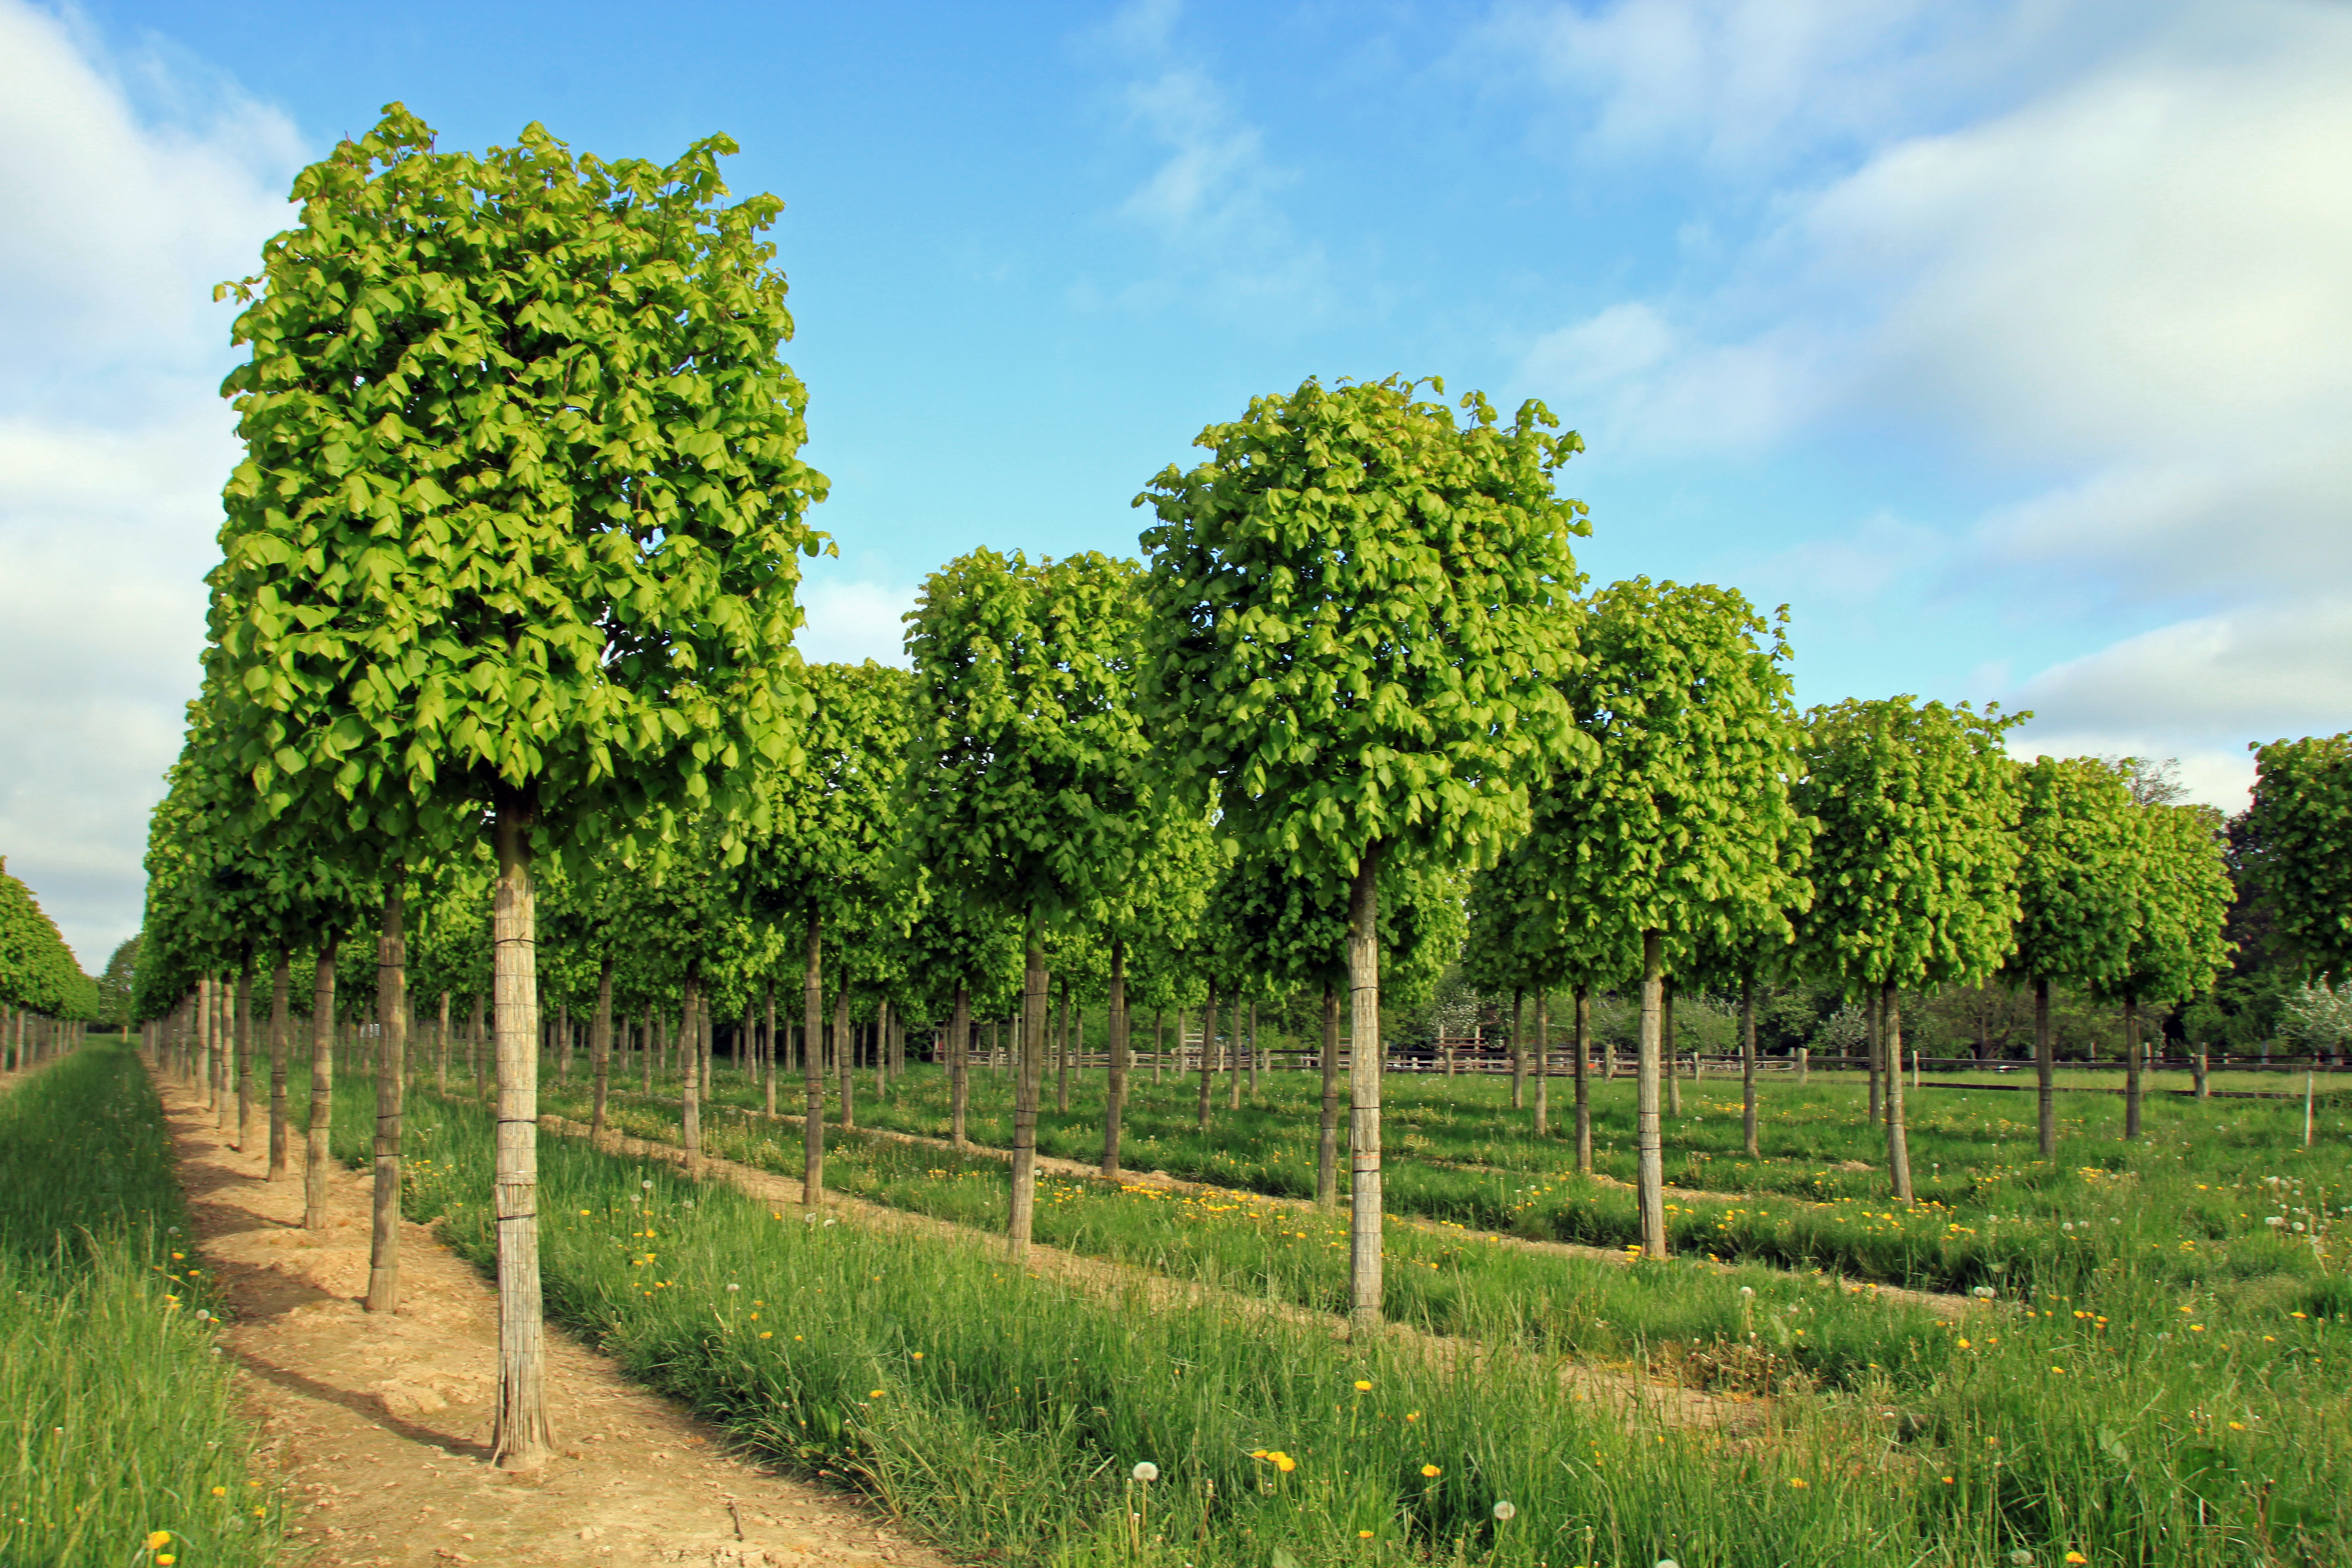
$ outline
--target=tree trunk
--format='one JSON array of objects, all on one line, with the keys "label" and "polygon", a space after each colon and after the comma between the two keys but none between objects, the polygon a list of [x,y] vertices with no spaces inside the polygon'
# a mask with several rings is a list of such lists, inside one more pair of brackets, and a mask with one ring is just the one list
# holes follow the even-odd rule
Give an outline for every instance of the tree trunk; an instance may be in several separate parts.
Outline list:
[{"label": "tree trunk", "polygon": [[544,1389],[543,1306],[539,1257],[537,1131],[538,1011],[535,948],[535,895],[530,867],[533,805],[509,789],[499,788],[494,828],[499,877],[493,902],[493,976],[498,1091],[494,1197],[497,1226],[499,1330],[498,1400],[491,1439],[493,1463],[509,1471],[534,1471],[546,1464],[553,1442]]},{"label": "tree trunk", "polygon": [[1743,1125],[1744,1149],[1749,1159],[1760,1158],[1759,1144],[1759,1113],[1757,1082],[1757,1047],[1754,981],[1752,975],[1743,977],[1741,989],[1740,1025],[1743,1091]]},{"label": "tree trunk", "polygon": [[1045,967],[1040,922],[1033,911],[1029,920],[1024,963],[1024,987],[1017,1063],[1007,1247],[1013,1262],[1025,1262],[1029,1250],[1034,1209],[1036,1126],[1050,1012],[1050,978]]},{"label": "tree trunk", "polygon": [[1663,988],[1661,1007],[1662,1062],[1665,1075],[1668,1114],[1678,1120],[1683,1113],[1677,1033],[1675,1025],[1675,988],[1669,984]]},{"label": "tree trunk", "polygon": [[450,993],[445,989],[440,994],[436,1036],[436,1093],[446,1094],[447,1088],[447,1075],[450,1055],[449,1046]]},{"label": "tree trunk", "polygon": [[1383,1228],[1381,1110],[1384,1051],[1381,1032],[1377,931],[1378,912],[1377,871],[1383,847],[1376,843],[1365,848],[1350,888],[1348,962],[1350,993],[1350,1162],[1351,1171],[1350,1279],[1351,1321],[1363,1328],[1377,1324],[1383,1314],[1382,1258]]},{"label": "tree trunk", "polygon": [[703,1008],[697,963],[688,963],[685,976],[679,1033],[681,1120],[682,1148],[685,1168],[691,1176],[701,1171],[700,1137],[700,1108],[702,1052],[700,1047]]},{"label": "tree trunk", "polygon": [[321,1230],[327,1227],[328,1186],[331,1169],[331,1104],[334,1061],[335,940],[331,933],[322,935],[314,973],[311,1069],[309,1100],[310,1113],[306,1137],[304,1229]]},{"label": "tree trunk", "polygon": [[239,1022],[234,984],[225,977],[215,982],[216,1026],[216,1129],[225,1142],[233,1121],[234,1104],[234,1081],[236,1066],[236,1040]]},{"label": "tree trunk", "polygon": [[556,1075],[559,1085],[567,1085],[573,1047],[572,1035],[567,1003],[559,1005],[555,1032],[555,1057]]},{"label": "tree trunk", "polygon": [[772,1120],[776,1116],[776,1076],[779,1068],[775,987],[772,980],[765,984],[764,1056],[761,1061],[765,1115]]},{"label": "tree trunk", "polygon": [[824,1197],[824,1080],[821,1045],[823,1025],[822,942],[820,916],[813,910],[807,917],[804,938],[803,1073],[804,1095],[803,1158],[803,1206],[812,1210],[822,1205]]},{"label": "tree trunk", "polygon": [[1156,1086],[1162,1082],[1162,1069],[1165,1054],[1165,1020],[1163,1009],[1154,1008],[1153,1023],[1152,1081]]},{"label": "tree trunk", "polygon": [[1864,1012],[1866,1068],[1868,1078],[1868,1114],[1871,1120],[1877,1121],[1883,1116],[1882,1053],[1882,1017],[1878,998],[1872,990],[1865,989],[1864,1000]]},{"label": "tree trunk", "polygon": [[1210,1129],[1211,1100],[1214,1065],[1214,1039],[1219,1011],[1215,986],[1213,981],[1208,986],[1207,1002],[1203,1016],[1202,1036],[1199,1059],[1199,1079],[1197,1113],[1197,1129],[1204,1133]]},{"label": "tree trunk", "polygon": [[839,1126],[845,1131],[856,1128],[854,1097],[855,1093],[856,1040],[852,1031],[851,1004],[845,982],[836,995],[833,1047],[839,1083],[840,1113]]},{"label": "tree trunk", "polygon": [[638,1031],[638,1062],[641,1079],[641,1092],[648,1096],[652,1093],[658,1041],[656,1014],[649,1005],[644,1012]]},{"label": "tree trunk", "polygon": [[1244,1004],[1237,994],[1233,1001],[1232,1016],[1229,1091],[1229,1109],[1237,1110],[1241,1108],[1243,1089],[1242,1081],[1244,1044]]},{"label": "tree trunk", "polygon": [[1902,1058],[1901,1009],[1897,986],[1893,981],[1885,983],[1883,990],[1885,1026],[1883,1037],[1890,1070],[1887,1077],[1887,1143],[1895,1200],[1907,1205],[1915,1200],[1907,1147],[1904,1076],[1901,1069]]},{"label": "tree trunk", "polygon": [[605,1130],[613,1042],[613,980],[614,963],[608,944],[600,958],[596,1009],[591,1033],[591,1067],[593,1077],[591,1134],[592,1144]]},{"label": "tree trunk", "polygon": [[269,1140],[267,1180],[276,1180],[287,1174],[289,1169],[288,1098],[288,1052],[289,1024],[290,964],[282,953],[273,970],[270,1038]]},{"label": "tree trunk", "polygon": [[969,987],[958,985],[950,1026],[949,1058],[951,1145],[959,1151],[966,1147],[971,1027]]},{"label": "tree trunk", "polygon": [[1573,1089],[1577,1173],[1590,1176],[1592,1173],[1592,1129],[1590,1088],[1591,993],[1589,985],[1578,984],[1574,995]]},{"label": "tree trunk", "polygon": [[2042,1158],[2054,1158],[2056,1148],[2056,1127],[2054,1100],[2054,1038],[2050,1013],[2049,980],[2038,975],[2034,978],[2035,1038],[2038,1097],[2038,1125],[2039,1149]]},{"label": "tree trunk", "polygon": [[251,1147],[253,1129],[254,1094],[253,1054],[255,1038],[252,1017],[252,973],[249,955],[239,968],[235,1001],[237,1029],[236,1050],[239,1069],[237,1082],[236,1148],[241,1153]]},{"label": "tree trunk", "polygon": [[1262,1058],[1260,1047],[1258,1012],[1257,1003],[1254,999],[1248,1005],[1248,1089],[1254,1100],[1259,1091]]},{"label": "tree trunk", "polygon": [[1664,1258],[1668,1254],[1663,1196],[1663,1154],[1660,1108],[1660,1075],[1664,1003],[1661,932],[1653,930],[1644,931],[1637,1072],[1637,1182],[1643,1250],[1649,1258]]},{"label": "tree trunk", "polygon": [[1509,1057],[1512,1078],[1511,1102],[1513,1110],[1525,1110],[1526,1101],[1526,1056],[1522,1037],[1524,990],[1516,986],[1513,991],[1513,1003]]},{"label": "tree trunk", "polygon": [[1536,1009],[1536,1064],[1534,1071],[1535,1104],[1535,1131],[1538,1137],[1549,1136],[1549,1106],[1548,1083],[1550,1070],[1549,1046],[1549,986],[1538,989]]},{"label": "tree trunk", "polygon": [[2128,1140],[2137,1139],[2141,1131],[2142,1102],[2142,1065],[2138,1011],[2136,995],[2126,995],[2124,1004],[2124,1016],[2126,1079],[2124,1136]]},{"label": "tree trunk", "polygon": [[377,1011],[380,1021],[376,1070],[371,1259],[366,1308],[372,1313],[396,1313],[400,1296],[399,1234],[407,1014],[405,984],[404,868],[395,861],[384,879],[384,902],[378,945]]},{"label": "tree trunk", "polygon": [[1327,981],[1323,988],[1321,1071],[1321,1092],[1317,1164],[1317,1205],[1327,1209],[1336,1205],[1339,1089],[1338,1084],[1338,1060],[1340,1040],[1340,1013],[1337,989]]},{"label": "tree trunk", "polygon": [[[196,1079],[203,1091],[206,1109],[214,1109],[217,1095],[213,1064],[215,1012],[213,1002],[215,980],[207,973],[198,977],[195,997]],[[25,1062],[25,1050],[20,1043],[18,1057],[20,1069]]]},{"label": "tree trunk", "polygon": [[1114,1180],[1120,1174],[1120,1143],[1129,1063],[1128,1058],[1128,1019],[1125,984],[1125,948],[1123,941],[1114,936],[1111,946],[1108,1026],[1108,1030],[1104,1142],[1101,1174]]}]

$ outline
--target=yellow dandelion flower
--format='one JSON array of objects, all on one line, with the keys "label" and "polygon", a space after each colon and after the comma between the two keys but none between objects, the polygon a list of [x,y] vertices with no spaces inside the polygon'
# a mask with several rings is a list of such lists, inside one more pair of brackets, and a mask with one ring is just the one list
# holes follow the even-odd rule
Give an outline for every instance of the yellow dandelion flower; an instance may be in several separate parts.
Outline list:
[{"label": "yellow dandelion flower", "polygon": [[1357,1380],[1354,1384],[1356,1391],[1361,1393],[1370,1393],[1374,1385],[1368,1380]]},{"label": "yellow dandelion flower", "polygon": [[1425,1479],[1435,1479],[1442,1475],[1442,1468],[1433,1464],[1425,1464],[1422,1467],[1421,1473]]},{"label": "yellow dandelion flower", "polygon": [[150,1552],[159,1550],[170,1543],[172,1537],[170,1531],[161,1530],[151,1532],[146,1539],[145,1545]]}]

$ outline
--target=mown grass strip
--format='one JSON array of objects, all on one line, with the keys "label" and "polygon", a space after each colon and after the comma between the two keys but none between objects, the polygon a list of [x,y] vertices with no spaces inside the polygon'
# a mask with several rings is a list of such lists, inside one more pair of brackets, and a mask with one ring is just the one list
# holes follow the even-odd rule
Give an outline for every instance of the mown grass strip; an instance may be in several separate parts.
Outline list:
[{"label": "mown grass strip", "polygon": [[241,1421],[231,1377],[215,1347],[218,1305],[193,1244],[160,1102],[133,1051],[122,1044],[94,1042],[0,1096],[0,1405],[8,1426],[0,1457],[0,1564],[156,1563],[171,1558],[184,1568],[241,1568],[276,1561],[282,1530],[278,1506],[251,1460],[253,1436]]}]

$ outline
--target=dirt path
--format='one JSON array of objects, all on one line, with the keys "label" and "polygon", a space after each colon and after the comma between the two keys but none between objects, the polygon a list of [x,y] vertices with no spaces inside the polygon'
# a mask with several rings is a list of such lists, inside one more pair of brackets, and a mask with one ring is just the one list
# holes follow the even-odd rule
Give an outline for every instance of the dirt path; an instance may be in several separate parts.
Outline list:
[{"label": "dirt path", "polygon": [[[1645,1416],[1670,1426],[1738,1431],[1760,1426],[1764,1403],[1748,1394],[1715,1394],[1629,1371],[1576,1362],[1558,1362],[1557,1375],[1580,1397],[1607,1405],[1626,1417]],[[1342,1320],[1305,1308],[1184,1280],[1143,1267],[1082,1256],[1043,1245],[1032,1245],[1028,1265],[1032,1273],[1062,1278],[1107,1292],[1140,1287],[1157,1302],[1214,1302],[1248,1317],[1277,1320],[1343,1336],[1348,1331]],[[827,1212],[877,1227],[1002,1243],[1001,1237],[829,1190],[824,1195]],[[740,1163],[705,1156],[704,1170],[769,1203],[798,1206],[803,1194],[802,1182]],[[1484,1346],[1391,1323],[1383,1331],[1448,1364],[1465,1354],[1484,1356]],[[608,1131],[598,1145],[630,1157],[682,1163],[680,1146]],[[543,1131],[585,1139],[587,1126],[551,1115],[541,1118]]]},{"label": "dirt path", "polygon": [[164,1097],[200,1245],[233,1310],[224,1347],[241,1364],[260,1431],[295,1505],[293,1539],[309,1546],[308,1564],[439,1568],[449,1563],[640,1565],[689,1563],[725,1568],[783,1565],[946,1568],[946,1560],[898,1532],[857,1500],[769,1473],[724,1451],[724,1436],[627,1381],[610,1362],[552,1329],[548,1338],[549,1391],[559,1456],[538,1478],[518,1481],[489,1466],[487,1447],[495,1366],[495,1291],[423,1226],[403,1227],[404,1309],[386,1320],[364,1312],[371,1178],[338,1167],[331,1179],[330,1228],[303,1232],[299,1163],[292,1180],[263,1181],[264,1157],[226,1148],[199,1099],[168,1087]]},{"label": "dirt path", "polygon": [[[1629,1267],[1639,1256],[1622,1248],[1521,1237],[1469,1227],[1457,1223],[1391,1213],[1388,1223],[1456,1238],[1468,1237],[1525,1251]],[[1922,1308],[1946,1319],[1956,1319],[1983,1305],[1968,1297],[1824,1275],[1847,1292]],[[1120,1179],[1128,1184],[1219,1197],[1297,1212],[1314,1212],[1312,1202],[1175,1178],[1160,1170],[1145,1173],[1125,1172]],[[1099,1165],[1038,1153],[1034,1158],[1039,1173],[1100,1180]],[[888,1129],[857,1128],[853,1133],[954,1152],[950,1141]],[[1009,1161],[1009,1150],[969,1142],[963,1152]],[[1667,1184],[1668,1201],[1718,1196]],[[731,1106],[715,1107],[751,1121],[769,1121],[764,1112]],[[1734,1196],[1727,1201],[1752,1204],[1769,1202],[1808,1203],[1804,1200]],[[1727,1266],[1685,1258],[1672,1260],[1703,1269]],[[774,1121],[798,1127],[803,1119],[779,1113]],[[1590,1179],[1609,1186],[1631,1187],[1610,1177],[1596,1175]]]}]

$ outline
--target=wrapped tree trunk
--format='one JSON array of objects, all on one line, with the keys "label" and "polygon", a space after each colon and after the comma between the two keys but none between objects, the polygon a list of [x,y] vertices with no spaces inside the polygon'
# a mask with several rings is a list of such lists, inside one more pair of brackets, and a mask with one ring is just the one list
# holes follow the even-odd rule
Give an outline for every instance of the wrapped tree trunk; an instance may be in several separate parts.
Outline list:
[{"label": "wrapped tree trunk", "polygon": [[1592,1130],[1590,1089],[1591,989],[1581,984],[1575,988],[1573,1028],[1573,1083],[1575,1157],[1578,1174],[1592,1174]]},{"label": "wrapped tree trunk", "polygon": [[1325,1209],[1336,1206],[1339,1104],[1338,1060],[1340,1040],[1340,1008],[1337,989],[1328,981],[1323,987],[1322,1010],[1321,1089],[1317,1162],[1317,1204]]},{"label": "wrapped tree trunk", "polygon": [[378,943],[377,1011],[380,1021],[376,1069],[371,1257],[366,1310],[373,1313],[396,1313],[400,1295],[399,1232],[407,1012],[405,989],[404,868],[395,861],[384,879],[384,904]]},{"label": "wrapped tree trunk", "polygon": [[966,1147],[971,1047],[972,1029],[969,988],[958,985],[950,1026],[949,1059],[951,1144],[959,1151]]},{"label": "wrapped tree trunk", "polygon": [[273,970],[270,1036],[269,1142],[267,1180],[275,1180],[286,1174],[289,1169],[288,1100],[288,1053],[289,1021],[290,963],[282,953]]},{"label": "wrapped tree trunk", "polygon": [[1350,887],[1348,963],[1350,992],[1350,1157],[1351,1177],[1350,1253],[1350,1318],[1360,1328],[1378,1324],[1383,1312],[1381,1108],[1384,1051],[1381,1037],[1377,929],[1378,912],[1377,869],[1382,847],[1376,844],[1365,849]]},{"label": "wrapped tree trunk", "polygon": [[1895,1200],[1907,1204],[1913,1201],[1914,1192],[1907,1147],[1902,1052],[1901,1013],[1898,989],[1894,982],[1884,984],[1885,1039],[1890,1068],[1887,1082],[1887,1142]]},{"label": "wrapped tree trunk", "polygon": [[499,876],[494,896],[492,927],[498,1099],[494,1175],[499,1316],[498,1394],[491,1441],[493,1463],[510,1471],[538,1470],[550,1456],[552,1438],[544,1390],[543,1304],[539,1258],[536,1087],[539,1016],[535,954],[535,892],[531,878],[530,833],[534,814],[529,803],[501,788],[494,827]]},{"label": "wrapped tree trunk", "polygon": [[1751,975],[1742,980],[1740,1013],[1741,1053],[1743,1082],[1743,1130],[1745,1152],[1752,1159],[1760,1157],[1759,1147],[1759,1112],[1757,1081],[1757,1047],[1754,982]]},{"label": "wrapped tree trunk", "polygon": [[804,940],[803,1068],[804,1098],[803,1121],[803,1206],[812,1209],[821,1206],[824,1199],[824,1084],[822,1045],[823,1014],[821,918],[812,910],[807,919]]},{"label": "wrapped tree trunk", "polygon": [[1664,1009],[1661,932],[1644,931],[1640,1026],[1637,1053],[1637,1184],[1643,1256],[1661,1259],[1668,1255],[1663,1197],[1663,1155],[1660,1095],[1660,1073]]},{"label": "wrapped tree trunk", "polygon": [[600,960],[596,1010],[591,1034],[592,1073],[593,1077],[591,1129],[592,1142],[604,1131],[612,1050],[613,1018],[612,1015],[614,960],[608,948]]},{"label": "wrapped tree trunk", "polygon": [[2054,1100],[2054,1040],[2050,1012],[2048,978],[2037,975],[2033,981],[2035,1016],[2034,1019],[2037,1079],[2039,1152],[2043,1159],[2054,1158],[2056,1151],[2056,1127]]},{"label": "wrapped tree trunk", "polygon": [[306,1140],[304,1229],[318,1230],[327,1227],[328,1186],[331,1169],[331,1139],[334,1049],[335,963],[336,943],[332,933],[322,934],[315,970],[311,1026],[312,1040],[309,1122]]},{"label": "wrapped tree trunk", "polygon": [[1108,1051],[1104,1144],[1101,1174],[1115,1180],[1119,1174],[1120,1146],[1124,1105],[1128,1085],[1128,1024],[1124,966],[1125,948],[1123,941],[1115,937],[1111,944],[1108,1028]]},{"label": "wrapped tree trunk", "polygon": [[1026,1261],[1034,1222],[1036,1127],[1047,1032],[1050,994],[1039,924],[1034,913],[1030,921],[1024,963],[1024,986],[1016,1077],[1007,1246],[1013,1262]]}]

